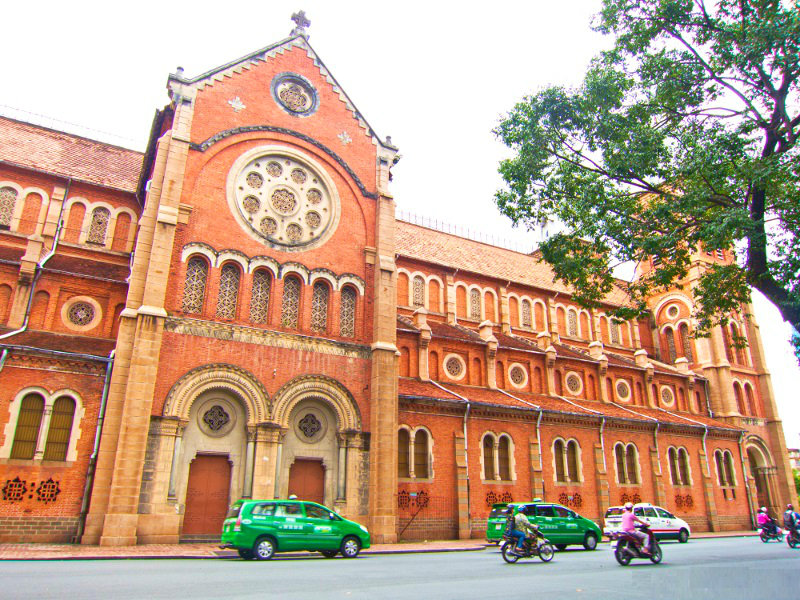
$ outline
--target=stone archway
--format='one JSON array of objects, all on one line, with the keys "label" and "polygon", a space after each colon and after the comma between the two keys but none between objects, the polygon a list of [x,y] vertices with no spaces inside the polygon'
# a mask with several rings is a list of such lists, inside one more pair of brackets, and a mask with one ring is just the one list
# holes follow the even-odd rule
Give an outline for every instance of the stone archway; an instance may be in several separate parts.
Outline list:
[{"label": "stone archway", "polygon": [[779,508],[779,502],[775,490],[773,481],[776,471],[767,447],[760,439],[751,435],[745,442],[745,453],[748,469],[755,486],[756,500],[759,507],[767,507],[771,513],[781,512]]}]

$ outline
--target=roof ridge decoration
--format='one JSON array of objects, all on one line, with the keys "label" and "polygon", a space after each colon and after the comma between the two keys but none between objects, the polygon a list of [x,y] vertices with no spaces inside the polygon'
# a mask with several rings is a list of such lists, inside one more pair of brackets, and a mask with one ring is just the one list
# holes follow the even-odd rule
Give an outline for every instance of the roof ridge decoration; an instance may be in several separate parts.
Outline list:
[{"label": "roof ridge decoration", "polygon": [[197,91],[240,73],[287,51],[295,47],[303,49],[316,67],[319,68],[321,77],[329,84],[367,136],[371,138],[373,144],[395,152],[399,149],[391,143],[391,139],[388,135],[385,141],[380,138],[333,76],[309,43],[305,29],[310,23],[303,10],[291,16],[296,25],[289,37],[234,60],[192,78],[184,77],[182,68],[178,67],[176,73],[169,75],[168,82],[173,81],[186,85],[195,86]]}]

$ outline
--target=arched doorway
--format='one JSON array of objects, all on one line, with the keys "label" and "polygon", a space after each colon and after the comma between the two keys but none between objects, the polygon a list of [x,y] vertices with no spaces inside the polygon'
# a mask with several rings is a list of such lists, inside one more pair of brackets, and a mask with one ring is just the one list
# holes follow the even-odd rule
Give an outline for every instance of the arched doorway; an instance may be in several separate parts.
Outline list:
[{"label": "arched doorway", "polygon": [[227,455],[216,455],[198,454],[191,462],[189,468],[183,529],[183,536],[187,538],[196,536],[201,538],[218,536],[222,529],[222,525],[230,502],[231,464]]},{"label": "arched doorway", "polygon": [[769,508],[770,512],[779,511],[778,500],[774,493],[773,483],[772,479],[776,470],[771,464],[767,451],[756,442],[752,442],[746,446],[746,453],[749,471],[755,485],[757,498],[758,507],[764,506]]}]

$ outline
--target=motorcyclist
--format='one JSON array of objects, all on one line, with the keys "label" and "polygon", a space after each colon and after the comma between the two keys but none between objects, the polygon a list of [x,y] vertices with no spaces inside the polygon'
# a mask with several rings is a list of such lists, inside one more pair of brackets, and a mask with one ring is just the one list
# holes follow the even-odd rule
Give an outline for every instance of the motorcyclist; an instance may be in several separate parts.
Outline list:
[{"label": "motorcyclist", "polygon": [[777,533],[777,526],[775,520],[771,518],[768,512],[766,507],[761,507],[758,512],[757,519],[758,527],[762,529],[769,534],[773,535]]},{"label": "motorcyclist", "polygon": [[622,530],[641,541],[642,547],[642,551],[647,554],[650,554],[650,535],[636,529],[635,525],[637,522],[648,527],[649,523],[637,517],[633,512],[633,504],[629,502],[624,505],[624,509],[622,517]]},{"label": "motorcyclist", "polygon": [[[538,527],[530,522],[524,512],[522,507],[514,514],[512,529],[510,533],[512,537],[516,538],[517,542],[515,547],[512,553],[519,556],[523,555],[524,541],[528,534],[534,537],[538,535]],[[513,513],[514,507],[508,507],[509,515]]]},{"label": "motorcyclist", "polygon": [[789,530],[790,534],[797,531],[800,526],[800,515],[793,509],[793,505],[791,504],[787,504],[787,508],[783,515],[784,527]]}]

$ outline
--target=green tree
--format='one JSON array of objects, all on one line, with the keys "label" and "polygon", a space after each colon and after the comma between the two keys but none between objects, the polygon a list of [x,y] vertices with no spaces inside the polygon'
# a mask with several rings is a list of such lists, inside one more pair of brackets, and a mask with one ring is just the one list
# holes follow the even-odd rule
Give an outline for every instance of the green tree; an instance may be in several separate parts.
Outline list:
[{"label": "green tree", "polygon": [[796,469],[792,469],[793,473],[794,481],[797,493],[800,495],[800,472]]},{"label": "green tree", "polygon": [[501,121],[494,133],[515,153],[499,167],[506,186],[496,194],[497,207],[515,223],[532,229],[547,221],[559,222],[563,229],[541,245],[542,255],[562,281],[573,286],[581,304],[595,306],[615,284],[613,270],[618,263],[647,261],[652,255],[661,258],[660,268],[627,284],[632,305],[616,312],[620,318],[631,318],[644,309],[644,300],[652,292],[672,287],[686,275],[693,251],[737,248],[736,264],[715,266],[704,272],[694,293],[701,336],[749,298],[749,285],[759,290],[778,307],[784,319],[800,332],[800,165],[797,140],[800,133],[800,0],[605,0],[594,29],[615,37],[615,46],[594,59],[579,90],[550,87],[522,100]]}]

